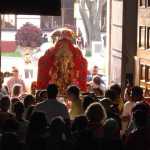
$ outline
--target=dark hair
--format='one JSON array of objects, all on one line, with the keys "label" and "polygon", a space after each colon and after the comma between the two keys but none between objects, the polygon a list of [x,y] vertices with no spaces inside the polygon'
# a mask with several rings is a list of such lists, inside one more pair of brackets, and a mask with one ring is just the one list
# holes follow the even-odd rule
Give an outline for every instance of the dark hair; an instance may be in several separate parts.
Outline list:
[{"label": "dark hair", "polygon": [[26,95],[23,102],[24,102],[25,109],[26,108],[27,108],[33,104],[34,104],[35,100],[35,97],[33,95],[29,94],[30,95]]},{"label": "dark hair", "polygon": [[11,98],[11,105],[15,104],[16,102],[20,101],[20,99],[16,97],[12,97],[14,98]]},{"label": "dark hair", "polygon": [[142,101],[141,102],[137,102],[133,108],[132,110],[133,114],[133,118],[137,126],[140,126],[138,127],[145,125],[147,122],[147,120],[150,116],[150,106],[146,103]]},{"label": "dark hair", "polygon": [[119,131],[120,128],[118,123],[115,119],[111,118],[107,119],[104,123],[104,137],[107,138],[115,138],[120,135],[119,133],[120,129]]},{"label": "dark hair", "polygon": [[80,92],[79,88],[75,85],[72,85],[68,87],[67,91],[68,95],[72,95],[78,98],[80,93]]},{"label": "dark hair", "polygon": [[111,99],[113,101],[115,101],[117,97],[116,91],[111,89],[110,90],[106,90],[105,95],[105,97]]},{"label": "dark hair", "polygon": [[99,102],[95,102],[91,104],[90,105],[86,110],[85,113],[87,117],[90,122],[102,123],[102,121],[104,121],[106,119],[107,115],[105,109],[102,105],[103,104],[97,103]]},{"label": "dark hair", "polygon": [[67,136],[68,134],[67,126],[66,125],[64,119],[60,116],[56,116],[58,117],[54,117],[51,121],[50,126],[50,135],[51,135],[53,139],[61,140],[62,139],[62,135]]},{"label": "dark hair", "polygon": [[17,84],[16,83],[13,87],[13,91],[12,92],[13,96],[19,96],[21,93],[21,85]]},{"label": "dark hair", "polygon": [[56,98],[58,93],[58,86],[55,84],[49,84],[47,88],[48,98]]},{"label": "dark hair", "polygon": [[20,102],[20,99],[15,97],[13,98],[11,98],[11,111],[14,112],[14,105],[16,102]]},{"label": "dark hair", "polygon": [[113,111],[113,108],[114,106],[111,99],[107,98],[104,98],[100,100],[100,102],[103,106],[105,109],[107,113],[108,114]]},{"label": "dark hair", "polygon": [[10,98],[7,96],[3,96],[1,100],[0,101],[0,107],[2,110],[3,111],[8,111],[8,110],[10,106]]},{"label": "dark hair", "polygon": [[148,115],[150,115],[150,108],[149,104],[146,103],[142,101],[137,103],[136,103],[133,108],[132,111],[133,112],[137,111],[138,110],[142,110],[143,111]]},{"label": "dark hair", "polygon": [[14,105],[13,109],[14,113],[19,114],[23,114],[24,112],[24,106],[22,102],[16,102]]},{"label": "dark hair", "polygon": [[114,90],[116,92],[117,96],[120,96],[121,92],[121,88],[120,85],[117,84],[113,84],[110,88],[110,90]]},{"label": "dark hair", "polygon": [[40,91],[39,95],[41,98],[42,99],[47,98],[48,97],[47,90],[44,90]]},{"label": "dark hair", "polygon": [[36,91],[35,95],[36,103],[38,103],[42,102],[42,98],[41,100],[40,94],[41,90],[37,90],[39,91]]},{"label": "dark hair", "polygon": [[32,132],[37,132],[42,130],[46,128],[48,124],[45,113],[43,112],[34,112],[31,117],[30,120],[29,126],[29,130]]},{"label": "dark hair", "polygon": [[72,131],[75,132],[77,131],[78,132],[82,131],[86,129],[87,129],[88,125],[88,121],[86,116],[82,115],[83,116],[79,116],[74,119],[72,123]]},{"label": "dark hair", "polygon": [[134,86],[132,89],[132,98],[136,98],[138,100],[142,100],[143,96],[143,89],[142,88],[138,86]]},{"label": "dark hair", "polygon": [[92,98],[93,97],[87,96],[85,97],[84,97],[82,105],[83,110],[85,111],[90,104],[96,101]]},{"label": "dark hair", "polygon": [[105,83],[101,78],[99,75],[97,75],[93,77],[93,82],[98,85],[105,84]]}]

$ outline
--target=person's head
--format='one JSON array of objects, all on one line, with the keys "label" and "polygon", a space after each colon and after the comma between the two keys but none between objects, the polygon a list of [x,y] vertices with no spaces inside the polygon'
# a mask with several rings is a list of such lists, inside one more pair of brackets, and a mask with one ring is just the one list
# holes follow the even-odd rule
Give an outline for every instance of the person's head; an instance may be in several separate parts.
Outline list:
[{"label": "person's head", "polygon": [[97,75],[98,73],[98,66],[94,66],[92,71],[92,75]]},{"label": "person's head", "polygon": [[1,111],[7,112],[9,110],[10,106],[10,98],[7,96],[3,96],[0,101],[0,107]]},{"label": "person's head", "polygon": [[25,107],[26,108],[27,108],[35,104],[35,97],[33,95],[29,94],[27,95],[26,95],[23,102]]},{"label": "person's head", "polygon": [[13,77],[18,78],[19,78],[19,71],[16,67],[12,67],[12,73]]},{"label": "person's head", "polygon": [[24,106],[22,102],[17,102],[14,104],[13,111],[16,115],[17,116],[22,116],[24,112]]},{"label": "person's head", "polygon": [[115,91],[118,98],[119,97],[121,96],[121,89],[120,85],[116,84],[113,84],[110,88],[110,89]]},{"label": "person's head", "polygon": [[49,98],[56,98],[58,94],[58,86],[55,84],[49,84],[47,88],[48,99]]},{"label": "person's head", "polygon": [[102,105],[103,104],[101,104],[97,102],[96,102],[94,103],[93,103],[86,109],[85,114],[90,122],[99,123],[99,124],[103,124],[104,121],[107,117],[105,109]]},{"label": "person's head", "polygon": [[15,84],[13,87],[12,92],[12,96],[17,97],[19,97],[21,95],[22,91],[22,86],[19,84]]},{"label": "person's head", "polygon": [[41,98],[43,101],[48,99],[48,95],[46,90],[42,90],[39,94]]},{"label": "person's head", "polygon": [[82,115],[83,116],[79,116],[74,119],[72,123],[72,131],[75,132],[77,131],[78,132],[82,131],[86,129],[87,129],[88,125],[88,121],[86,116]]},{"label": "person's head", "polygon": [[93,83],[97,84],[95,85],[100,85],[102,82],[100,76],[94,76],[93,79]]},{"label": "person's head", "polygon": [[69,98],[69,99],[74,100],[79,100],[80,90],[76,85],[73,85],[69,86],[67,90],[67,94]]},{"label": "person's head", "polygon": [[82,105],[83,110],[85,111],[90,104],[94,102],[96,102],[92,97],[88,96],[84,97]]},{"label": "person's head", "polygon": [[133,108],[132,111],[133,116],[133,120],[134,120],[137,127],[141,127],[146,125],[147,122],[149,117],[150,117],[150,106],[146,103],[142,101],[141,102],[137,102]]},{"label": "person's head", "polygon": [[57,139],[58,140],[62,140],[60,139],[66,138],[67,134],[67,129],[64,119],[60,116],[56,116],[58,117],[54,117],[51,121],[50,126],[50,134],[52,137]]},{"label": "person's head", "polygon": [[13,105],[17,102],[21,100],[20,99],[16,97],[12,97],[14,98],[11,98],[11,105]]},{"label": "person's head", "polygon": [[31,116],[29,126],[29,130],[32,132],[39,132],[46,128],[47,128],[48,124],[45,113],[43,112],[34,112]]},{"label": "person's head", "polygon": [[107,113],[108,114],[112,112],[113,110],[113,105],[112,100],[111,100],[108,98],[104,98],[100,100],[100,102],[103,106],[105,109]]},{"label": "person's head", "polygon": [[12,97],[14,98],[11,98],[11,112],[14,112],[14,106],[16,102],[20,102],[20,99],[16,97]]},{"label": "person's head", "polygon": [[31,63],[31,55],[28,53],[27,52],[24,56],[24,59],[25,63],[28,63],[26,64]]},{"label": "person's head", "polygon": [[111,89],[107,89],[109,90],[106,90],[105,95],[105,97],[111,99],[113,102],[116,101],[117,97],[116,91]]},{"label": "person's head", "polygon": [[104,123],[104,127],[103,125],[104,129],[104,137],[106,138],[110,138],[110,139],[119,137],[120,135],[120,128],[118,123],[115,119],[111,118],[107,119]]},{"label": "person's head", "polygon": [[134,86],[132,89],[131,95],[132,97],[132,101],[138,102],[136,101],[142,101],[143,99],[143,89],[142,88],[138,86]]}]

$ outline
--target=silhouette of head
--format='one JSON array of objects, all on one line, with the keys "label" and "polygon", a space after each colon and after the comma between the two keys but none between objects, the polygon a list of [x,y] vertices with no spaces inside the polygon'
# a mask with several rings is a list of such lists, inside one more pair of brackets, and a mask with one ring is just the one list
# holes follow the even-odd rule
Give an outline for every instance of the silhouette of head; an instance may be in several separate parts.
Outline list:
[{"label": "silhouette of head", "polygon": [[58,88],[56,84],[49,84],[47,88],[48,98],[56,98],[58,93]]}]

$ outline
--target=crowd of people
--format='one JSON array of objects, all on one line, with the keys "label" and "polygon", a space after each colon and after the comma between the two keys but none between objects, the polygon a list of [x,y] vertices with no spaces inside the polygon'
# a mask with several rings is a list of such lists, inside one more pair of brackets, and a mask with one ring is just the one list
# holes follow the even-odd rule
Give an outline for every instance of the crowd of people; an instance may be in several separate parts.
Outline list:
[{"label": "crowd of people", "polygon": [[[13,149],[18,150],[50,150],[48,149],[57,150],[79,150],[83,149],[90,150],[107,150],[111,149],[118,150],[150,150],[150,106],[144,101],[143,90],[140,86],[129,86],[124,90],[121,89],[120,85],[114,84],[107,88],[105,87],[105,83],[102,81],[100,76],[92,76],[92,80],[88,82],[87,86],[89,91],[86,93],[82,93],[77,85],[69,85],[66,91],[65,97],[59,97],[59,87],[54,84],[49,84],[47,88],[48,89],[36,91],[36,83],[32,84],[30,93],[26,91],[24,82],[19,77],[17,68],[13,68],[12,76],[8,82],[7,86],[3,86],[3,73],[0,74],[1,79],[0,103],[0,150],[7,150]],[[93,73],[94,75],[98,73]]]}]

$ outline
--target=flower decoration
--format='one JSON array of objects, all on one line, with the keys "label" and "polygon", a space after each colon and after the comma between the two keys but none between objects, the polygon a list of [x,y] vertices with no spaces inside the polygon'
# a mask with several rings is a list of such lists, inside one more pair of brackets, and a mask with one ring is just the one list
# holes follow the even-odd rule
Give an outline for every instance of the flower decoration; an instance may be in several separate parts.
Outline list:
[{"label": "flower decoration", "polygon": [[77,37],[75,32],[73,30],[66,27],[62,28],[61,28],[54,30],[51,34],[51,36],[53,40],[53,43],[56,43],[58,40],[63,39],[67,39],[71,41],[71,42],[75,44],[76,40],[76,36]]}]

